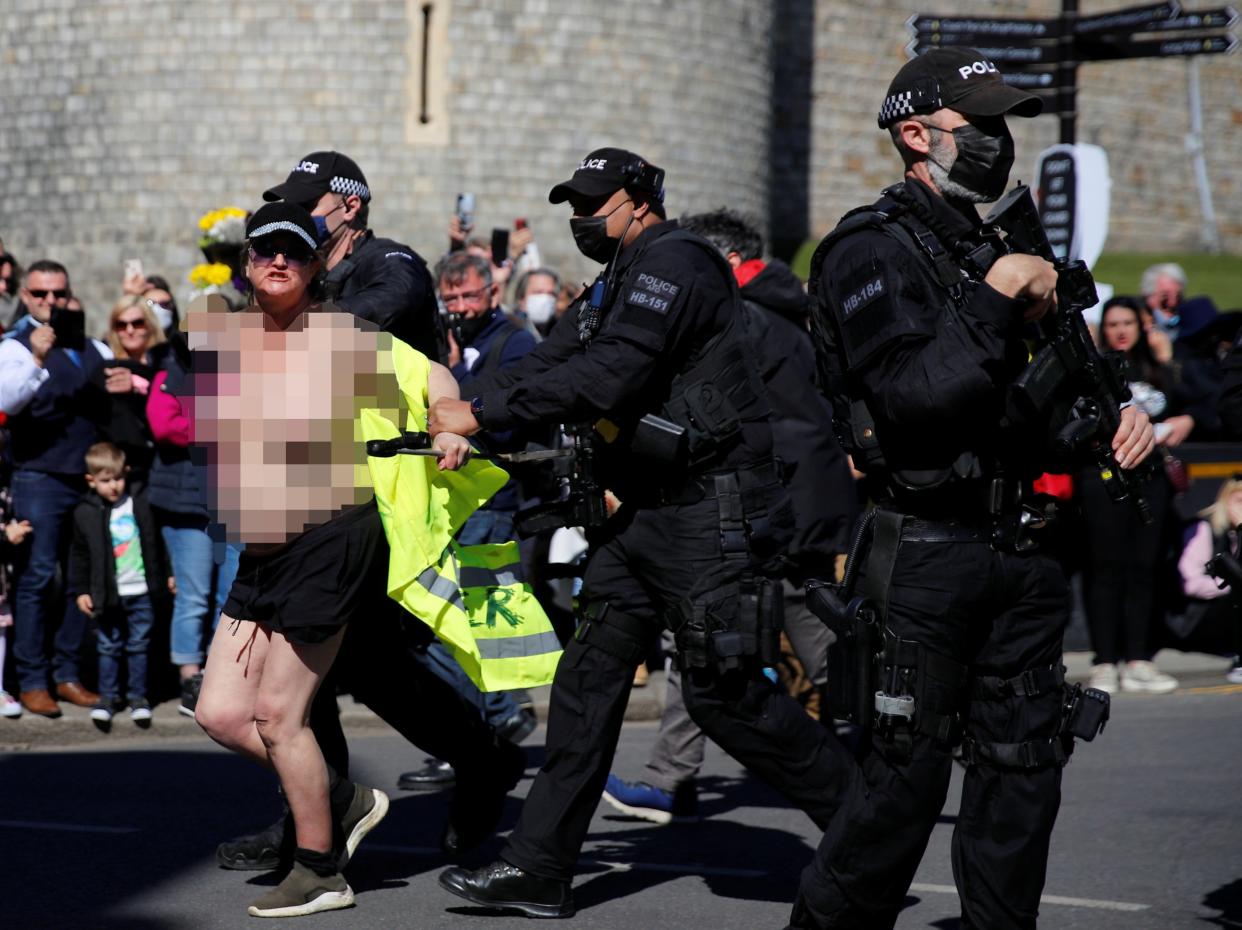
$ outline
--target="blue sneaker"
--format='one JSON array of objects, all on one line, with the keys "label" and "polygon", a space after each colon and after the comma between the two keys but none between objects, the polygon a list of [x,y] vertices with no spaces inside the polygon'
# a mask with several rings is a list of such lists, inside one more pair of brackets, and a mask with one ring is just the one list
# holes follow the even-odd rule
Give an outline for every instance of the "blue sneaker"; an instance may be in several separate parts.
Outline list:
[{"label": "blue sneaker", "polygon": [[642,782],[629,783],[610,773],[602,798],[619,811],[630,816],[663,825],[675,821],[683,822],[697,820],[697,789],[694,782],[687,782],[679,786],[675,792],[664,791]]}]

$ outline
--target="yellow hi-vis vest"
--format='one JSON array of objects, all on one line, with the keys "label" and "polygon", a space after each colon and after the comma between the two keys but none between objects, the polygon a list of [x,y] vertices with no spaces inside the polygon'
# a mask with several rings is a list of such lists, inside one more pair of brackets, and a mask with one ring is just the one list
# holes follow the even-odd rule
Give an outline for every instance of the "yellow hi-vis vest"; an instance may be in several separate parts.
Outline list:
[{"label": "yellow hi-vis vest", "polygon": [[[390,551],[388,594],[433,630],[481,691],[496,691],[550,684],[562,651],[549,619],[522,576],[517,542],[461,547],[452,538],[468,517],[508,481],[507,473],[491,463],[473,459],[458,471],[439,471],[434,457],[402,455],[367,460]],[[407,429],[425,429],[429,362],[421,353],[394,339],[392,352],[394,368],[408,409]],[[375,409],[361,411],[362,440],[394,438],[399,434],[397,426]]]}]

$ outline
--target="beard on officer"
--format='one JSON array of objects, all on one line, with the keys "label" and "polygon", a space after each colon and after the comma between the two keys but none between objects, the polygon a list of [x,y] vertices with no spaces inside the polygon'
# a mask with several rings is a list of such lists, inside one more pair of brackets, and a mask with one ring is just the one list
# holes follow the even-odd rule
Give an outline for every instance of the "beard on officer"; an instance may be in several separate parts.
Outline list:
[{"label": "beard on officer", "polygon": [[[812,316],[820,366],[838,434],[877,502],[866,555],[857,565],[857,592],[876,604],[883,647],[875,704],[855,710],[868,729],[847,792],[801,882],[789,930],[893,927],[948,792],[953,747],[960,743],[967,768],[953,840],[953,864],[964,928],[1028,930],[1035,927],[1062,774],[1076,731],[1064,707],[1063,630],[1068,618],[1068,585],[1057,559],[1040,550],[1031,486],[1049,433],[1042,422],[1015,428],[1003,423],[1010,387],[1028,365],[1025,324],[1055,311],[1057,270],[1042,258],[1000,251],[986,236],[974,205],[998,199],[1006,187],[1015,152],[1005,116],[1035,117],[1042,107],[1038,98],[1006,85],[996,67],[974,48],[936,49],[900,68],[878,114],[904,161],[904,177],[872,205],[850,212],[819,246],[812,260]],[[1120,467],[1133,468],[1152,450],[1152,429],[1140,410],[1129,407],[1111,444]],[[856,662],[861,682],[872,667],[867,654]]]}]

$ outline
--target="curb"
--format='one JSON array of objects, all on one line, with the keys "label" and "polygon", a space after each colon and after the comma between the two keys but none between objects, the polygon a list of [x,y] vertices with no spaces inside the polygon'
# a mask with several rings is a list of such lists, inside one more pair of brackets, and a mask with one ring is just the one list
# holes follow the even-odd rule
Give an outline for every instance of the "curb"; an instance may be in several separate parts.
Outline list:
[{"label": "curb", "polygon": [[[185,741],[209,741],[192,718],[179,713],[179,699],[172,699],[154,706],[152,725],[145,729],[137,727],[124,711],[116,715],[109,732],[101,732],[89,718],[89,709],[62,702],[62,718],[50,719],[27,713],[16,719],[0,719],[0,752],[33,751],[61,751],[88,745],[92,749],[123,749],[136,742]],[[664,672],[654,672],[645,688],[634,690],[625,715],[626,721],[647,721],[660,719],[664,689]],[[371,711],[348,695],[342,695],[338,700],[343,728],[350,734],[393,732],[389,726]],[[530,689],[536,714],[540,722],[546,722],[551,687]]]},{"label": "curb", "polygon": [[[151,728],[139,729],[124,712],[117,715],[109,733],[100,732],[89,718],[89,709],[62,703],[63,717],[53,720],[25,713],[18,719],[0,719],[0,751],[59,751],[87,745],[92,749],[122,749],[131,743],[170,740],[207,742],[207,738],[192,719],[179,713],[179,700],[168,700],[156,706]],[[1165,650],[1155,657],[1159,668],[1177,677],[1182,689],[1223,684],[1229,660],[1218,656]],[[657,721],[662,716],[666,674],[661,670],[652,672],[646,687],[632,689],[624,718],[628,722]],[[339,698],[342,725],[347,732],[360,734],[393,732],[380,718],[346,694]],[[1068,681],[1085,683],[1089,675],[1092,655],[1088,652],[1069,652],[1064,655]],[[551,687],[529,689],[535,711],[540,723],[546,723]],[[1131,695],[1115,695],[1128,700]]]}]

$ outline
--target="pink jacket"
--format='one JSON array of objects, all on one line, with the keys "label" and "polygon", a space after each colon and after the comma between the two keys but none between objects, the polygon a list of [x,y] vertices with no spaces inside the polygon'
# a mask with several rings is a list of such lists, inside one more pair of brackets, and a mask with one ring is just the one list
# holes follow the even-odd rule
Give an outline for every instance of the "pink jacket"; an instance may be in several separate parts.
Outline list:
[{"label": "pink jacket", "polygon": [[1204,600],[1212,600],[1226,595],[1230,592],[1228,587],[1219,588],[1217,579],[1206,573],[1205,566],[1213,556],[1213,536],[1210,524],[1201,520],[1196,526],[1195,533],[1184,549],[1178,563],[1179,571],[1183,580],[1183,590],[1188,597]]},{"label": "pink jacket", "polygon": [[167,372],[159,371],[152,381],[146,407],[147,416],[154,441],[182,447],[188,446],[193,440],[193,423],[177,397],[164,389]]}]

